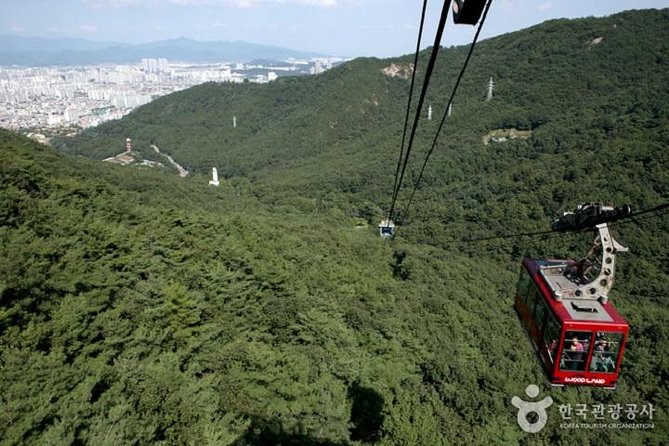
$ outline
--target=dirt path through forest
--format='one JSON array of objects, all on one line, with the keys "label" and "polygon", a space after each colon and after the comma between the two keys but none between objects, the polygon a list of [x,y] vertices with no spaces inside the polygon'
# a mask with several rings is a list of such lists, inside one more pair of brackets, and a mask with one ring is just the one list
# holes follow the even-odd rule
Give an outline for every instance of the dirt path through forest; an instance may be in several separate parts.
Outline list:
[{"label": "dirt path through forest", "polygon": [[155,151],[155,152],[164,157],[175,167],[176,167],[179,173],[180,177],[184,177],[188,175],[189,173],[187,170],[180,165],[174,161],[172,157],[168,155],[162,153],[159,148],[155,145],[151,145],[151,146]]}]

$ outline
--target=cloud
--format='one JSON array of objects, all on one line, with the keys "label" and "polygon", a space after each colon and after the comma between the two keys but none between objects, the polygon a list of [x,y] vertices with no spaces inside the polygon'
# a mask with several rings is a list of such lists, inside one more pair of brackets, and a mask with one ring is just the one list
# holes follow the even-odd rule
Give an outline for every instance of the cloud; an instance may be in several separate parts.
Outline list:
[{"label": "cloud", "polygon": [[26,32],[26,28],[20,25],[13,25],[9,27],[9,31],[13,33],[22,33]]},{"label": "cloud", "polygon": [[[219,6],[229,6],[241,8],[250,8],[274,3],[277,4],[294,4],[325,7],[336,6],[340,4],[342,0],[162,0],[163,2],[165,2],[176,5],[196,5]],[[158,4],[161,0],[153,0]],[[132,0],[124,0],[127,1],[134,1]]]},{"label": "cloud", "polygon": [[305,5],[326,7],[337,6],[341,3],[337,0],[278,0],[277,3],[295,3]]},{"label": "cloud", "polygon": [[155,3],[155,1],[149,0],[150,1],[144,0],[82,0],[85,7],[93,9],[120,8],[130,6],[149,3]]},{"label": "cloud", "polygon": [[545,2],[539,5],[538,5],[537,9],[540,11],[545,11],[550,9],[554,6],[553,5],[551,0],[549,0]]},{"label": "cloud", "polygon": [[516,9],[516,5],[510,0],[501,0],[500,6],[502,10],[507,11],[512,11]]},{"label": "cloud", "polygon": [[98,31],[98,27],[94,25],[90,25],[82,24],[83,25],[79,25],[78,28],[81,32],[82,31],[89,33],[97,32]]},{"label": "cloud", "polygon": [[209,6],[228,6],[240,8],[251,8],[256,6],[262,3],[262,0],[163,0],[163,3],[167,3],[180,6],[196,6],[200,5]]},{"label": "cloud", "polygon": [[211,6],[230,7],[246,9],[247,8],[254,8],[271,4],[287,5],[292,4],[321,7],[332,7],[341,5],[343,2],[351,0],[83,0],[84,6],[90,9],[107,9],[111,8],[116,9],[137,6],[158,6],[162,5],[189,6]]}]

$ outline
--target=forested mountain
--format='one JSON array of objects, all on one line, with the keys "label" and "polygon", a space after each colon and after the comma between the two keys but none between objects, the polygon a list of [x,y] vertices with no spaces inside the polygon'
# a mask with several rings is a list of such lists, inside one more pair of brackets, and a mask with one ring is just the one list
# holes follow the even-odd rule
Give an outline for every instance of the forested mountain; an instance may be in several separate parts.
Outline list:
[{"label": "forested mountain", "polygon": [[[542,373],[511,306],[522,256],[583,255],[593,238],[591,233],[545,238],[473,239],[548,229],[550,220],[581,202],[600,201],[646,209],[669,200],[669,10],[629,12],[603,19],[558,20],[480,43],[410,212],[403,212],[397,238],[391,242],[378,238],[375,227],[389,204],[409,85],[406,75],[411,58],[355,60],[315,77],[278,80],[268,85],[207,84],[159,99],[120,120],[53,143],[63,154],[7,132],[0,133],[0,250],[0,438],[6,444],[321,444],[344,445],[555,444],[560,445],[663,444],[669,435],[669,313],[667,309],[669,218],[654,214],[614,225],[617,238],[632,249],[618,258],[618,278],[610,299],[630,322],[631,334],[616,392],[590,388],[540,389],[555,400],[545,430],[529,435],[519,429],[511,397],[523,397],[527,384],[543,382]],[[557,404],[654,404],[653,428],[644,429],[564,429]],[[437,119],[421,121],[407,184],[414,180],[467,50],[460,47],[443,50],[428,95]],[[126,135],[148,156],[152,142],[196,174],[183,179],[162,171],[110,165],[71,154],[102,158],[119,153]],[[215,165],[225,179],[219,189],[207,186],[207,172]],[[513,133],[526,137],[484,144],[485,136]],[[495,97],[485,103],[485,85],[493,76]],[[423,54],[417,70],[421,78],[428,54]],[[404,190],[399,202],[402,211],[410,191]]]},{"label": "forested mountain", "polygon": [[[497,182],[481,189],[519,198],[515,186],[535,184],[550,190],[541,203],[532,198],[524,204],[546,207],[551,219],[563,203],[571,208],[573,202],[585,199],[620,200],[611,194],[622,188],[625,181],[610,182],[609,188],[566,187],[582,177],[622,168],[615,154],[626,148],[642,161],[641,153],[661,151],[666,105],[669,101],[669,72],[667,68],[668,10],[624,13],[603,19],[559,20],[482,42],[477,48],[427,173],[425,198],[417,201],[431,208],[440,207],[432,216],[465,213],[466,200],[451,199],[469,184]],[[346,191],[346,201],[359,200],[356,207],[387,207],[400,139],[410,80],[386,74],[396,68],[405,75],[411,56],[391,60],[359,59],[320,75],[304,79],[286,78],[267,85],[207,84],[156,100],[122,120],[108,123],[57,145],[65,151],[101,158],[115,154],[127,134],[146,148],[151,140],[189,169],[205,173],[214,165],[225,178],[241,178],[256,181],[267,201],[286,201],[288,197],[328,200],[333,191]],[[464,46],[445,50],[439,58],[427,100],[439,118],[466,53]],[[493,129],[512,128],[533,130],[531,139],[492,147],[481,144],[482,138]],[[417,171],[440,120],[422,120],[410,169]],[[643,181],[649,182],[653,192],[662,195],[666,183],[658,177],[661,164],[649,162]],[[495,100],[485,103],[485,87],[491,76],[495,83]],[[427,58],[424,53],[417,72],[421,79]],[[489,175],[495,168],[509,175]],[[440,200],[429,199],[432,190]],[[528,162],[517,163],[519,155]],[[493,164],[488,169],[481,162]]]}]

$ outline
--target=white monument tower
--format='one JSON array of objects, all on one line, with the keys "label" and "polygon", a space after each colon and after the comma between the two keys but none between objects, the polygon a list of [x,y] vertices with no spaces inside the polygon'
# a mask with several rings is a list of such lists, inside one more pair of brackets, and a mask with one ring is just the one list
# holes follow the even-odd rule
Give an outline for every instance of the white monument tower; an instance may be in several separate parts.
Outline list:
[{"label": "white monument tower", "polygon": [[219,186],[220,183],[219,182],[217,170],[214,166],[212,169],[212,180],[209,181],[209,185],[218,186]]}]

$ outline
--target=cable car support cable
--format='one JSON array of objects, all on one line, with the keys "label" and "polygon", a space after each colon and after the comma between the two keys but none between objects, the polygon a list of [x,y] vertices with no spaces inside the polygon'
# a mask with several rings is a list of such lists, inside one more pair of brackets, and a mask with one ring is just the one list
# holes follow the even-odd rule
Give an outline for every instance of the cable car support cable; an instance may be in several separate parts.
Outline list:
[{"label": "cable car support cable", "polygon": [[390,222],[393,216],[397,197],[401,186],[416,132],[421,110],[424,102],[431,75],[434,69],[439,48],[449,10],[449,2],[444,2],[434,44],[426,70],[425,78],[423,83],[412,127],[410,134],[406,152],[400,173],[399,178],[396,182],[396,186],[393,195],[388,220]]},{"label": "cable car support cable", "polygon": [[[464,243],[468,243],[515,238],[541,236],[555,233],[558,235],[567,231],[560,229],[550,229],[552,230],[539,231],[535,232],[515,233],[470,239],[451,240]],[[666,214],[666,212],[659,213],[659,211],[669,208],[669,202],[647,209],[635,212],[631,212],[621,217],[615,218],[615,220],[606,220],[599,223],[609,223],[615,221],[621,222],[617,224],[621,224],[628,223],[625,221],[619,221],[629,219],[633,222],[637,216],[641,215],[654,213],[654,215],[646,215],[643,219],[655,218]],[[573,230],[567,230],[570,232],[589,232],[594,230],[594,226]]]},{"label": "cable car support cable", "polygon": [[486,5],[484,10],[478,27],[469,49],[467,56],[454,85],[451,95],[445,109],[444,113],[437,131],[420,171],[419,175],[415,183],[407,205],[405,211],[404,215],[407,216],[415,193],[422,179],[425,168],[430,157],[436,146],[437,141],[448,116],[448,111],[452,104],[453,100],[472,55],[479,36],[493,0],[489,0]]},{"label": "cable car support cable", "polygon": [[427,5],[428,0],[424,0],[418,34],[413,66],[410,88],[406,111],[403,133],[397,165],[395,174],[393,190],[393,199],[395,196],[395,192],[397,189],[397,185],[404,149],[412,100],[415,82],[418,60],[420,49]]},{"label": "cable car support cable", "polygon": [[656,206],[652,208],[632,213],[628,216],[631,218],[648,213],[656,212],[664,209],[669,208],[669,202],[668,202],[661,205]]}]

